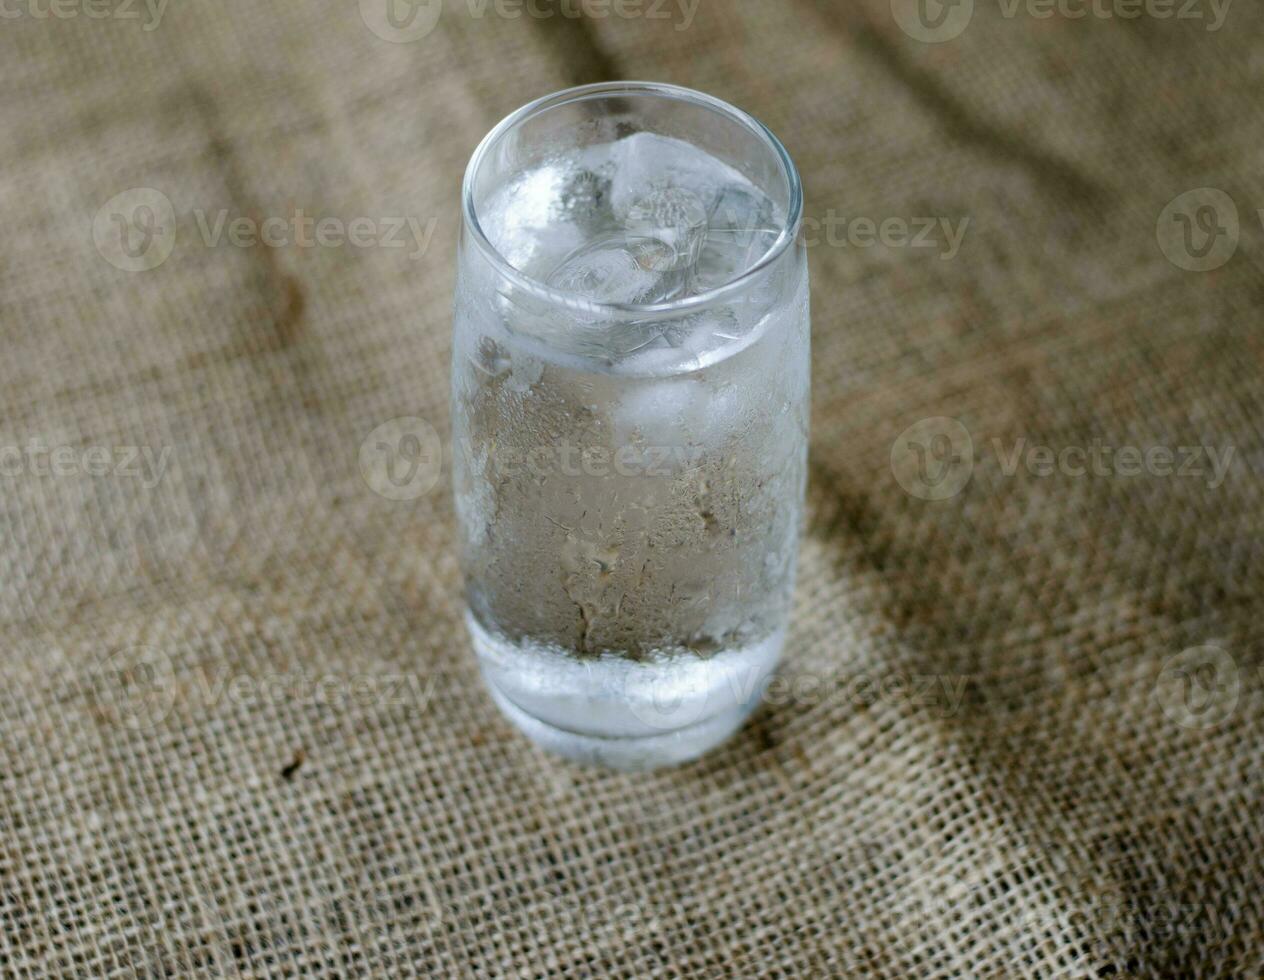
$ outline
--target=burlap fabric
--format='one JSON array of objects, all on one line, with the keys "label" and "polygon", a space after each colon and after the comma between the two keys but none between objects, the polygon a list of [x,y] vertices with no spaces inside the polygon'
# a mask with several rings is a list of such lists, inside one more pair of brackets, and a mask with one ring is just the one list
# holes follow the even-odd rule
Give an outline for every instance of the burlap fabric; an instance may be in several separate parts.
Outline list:
[{"label": "burlap fabric", "polygon": [[[661,4],[526,9],[462,1],[390,20],[373,4],[174,3],[167,7],[12,2],[0,24],[0,245],[3,693],[0,703],[0,974],[111,976],[596,975],[1256,976],[1264,969],[1260,605],[1264,552],[1261,344],[1259,14],[1242,0],[1217,24],[1211,2],[1051,8],[984,0],[952,7],[820,2]],[[814,310],[812,480],[796,622],[781,680],[741,737],[696,765],[635,777],[576,768],[541,755],[502,721],[483,693],[461,626],[451,498],[418,422],[446,431],[450,303],[461,170],[480,135],[525,100],[569,85],[620,76],[674,81],[717,94],[762,116],[796,157],[807,186]]]}]

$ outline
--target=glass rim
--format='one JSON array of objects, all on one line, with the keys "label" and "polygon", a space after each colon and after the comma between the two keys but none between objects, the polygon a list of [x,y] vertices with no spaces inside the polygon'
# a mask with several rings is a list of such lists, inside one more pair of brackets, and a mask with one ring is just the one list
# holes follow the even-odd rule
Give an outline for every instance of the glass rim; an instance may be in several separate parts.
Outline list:
[{"label": "glass rim", "polygon": [[[803,194],[800,176],[786,148],[767,126],[750,114],[725,101],[692,89],[658,82],[617,81],[592,84],[567,89],[533,100],[502,119],[481,141],[470,158],[462,183],[462,212],[464,223],[480,251],[502,277],[538,298],[557,305],[592,311],[647,317],[691,311],[725,300],[780,259],[797,238],[803,215]],[[513,267],[490,240],[481,226],[473,199],[473,181],[490,149],[508,132],[541,112],[572,103],[620,96],[647,95],[692,103],[709,108],[745,127],[772,151],[787,181],[789,192],[786,220],[776,240],[754,265],[729,281],[692,296],[653,304],[614,303],[591,300],[551,287]]]}]

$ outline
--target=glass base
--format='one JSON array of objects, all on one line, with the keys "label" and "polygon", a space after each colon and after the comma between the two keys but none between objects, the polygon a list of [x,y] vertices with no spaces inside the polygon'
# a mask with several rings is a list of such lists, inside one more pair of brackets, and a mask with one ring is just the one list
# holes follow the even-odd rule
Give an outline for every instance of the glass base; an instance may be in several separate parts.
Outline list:
[{"label": "glass base", "polygon": [[721,715],[683,729],[659,735],[612,737],[593,736],[556,727],[528,714],[511,701],[493,685],[488,686],[493,700],[507,718],[536,744],[545,750],[572,761],[627,771],[643,771],[672,766],[694,760],[729,739],[741,727],[756,705],[740,705]]},{"label": "glass base", "polygon": [[488,631],[467,611],[466,622],[488,687],[501,712],[540,747],[572,760],[627,770],[642,770],[676,765],[696,758],[732,736],[760,702],[779,657],[785,636],[782,631],[746,647],[726,650],[709,657],[679,656],[648,663],[612,657],[582,659],[545,647],[513,643]]}]

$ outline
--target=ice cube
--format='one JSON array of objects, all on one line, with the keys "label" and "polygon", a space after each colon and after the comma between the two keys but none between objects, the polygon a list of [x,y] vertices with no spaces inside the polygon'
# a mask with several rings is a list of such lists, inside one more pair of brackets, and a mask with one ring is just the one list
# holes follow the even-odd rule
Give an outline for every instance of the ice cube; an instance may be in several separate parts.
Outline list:
[{"label": "ice cube", "polygon": [[620,445],[661,448],[693,447],[693,454],[684,458],[696,458],[700,452],[717,453],[728,440],[740,437],[742,426],[750,421],[739,387],[712,380],[703,374],[693,373],[687,375],[642,382],[623,391],[611,414],[613,437]]},{"label": "ice cube", "polygon": [[752,238],[758,231],[775,230],[776,221],[772,203],[765,195],[752,193],[750,185],[725,184],[718,192],[708,214],[708,223],[713,230],[730,230]]},{"label": "ice cube", "polygon": [[611,181],[609,177],[590,169],[580,168],[566,175],[563,179],[558,198],[558,213],[564,219],[590,231],[600,229],[613,223],[610,206]]},{"label": "ice cube", "polygon": [[620,359],[615,363],[614,368],[619,375],[633,377],[645,377],[666,376],[693,370],[694,360],[687,352],[683,352],[668,342],[662,334],[650,343]]},{"label": "ice cube", "polygon": [[729,307],[720,307],[701,311],[678,320],[665,329],[664,336],[672,347],[684,358],[696,366],[701,366],[709,360],[709,356],[740,339],[748,329],[740,321],[735,310]]},{"label": "ice cube", "polygon": [[748,333],[751,325],[742,321],[736,309],[730,306],[722,306],[703,311],[695,315],[692,319],[693,332],[697,335],[707,338],[709,348],[717,342],[721,344],[740,339]]},{"label": "ice cube", "polygon": [[471,361],[476,369],[493,378],[498,377],[510,370],[512,366],[512,360],[507,350],[490,337],[484,335],[479,341],[476,351],[471,354]]},{"label": "ice cube", "polygon": [[769,249],[779,234],[772,202],[766,197],[753,194],[742,186],[730,184],[721,188],[708,217],[708,232],[697,263],[696,282],[699,287],[712,288],[730,282],[755,265]]},{"label": "ice cube", "polygon": [[660,185],[649,190],[635,201],[628,211],[624,224],[630,235],[661,241],[671,249],[669,264],[661,272],[690,270],[696,264],[707,233],[707,210],[701,198],[685,188]]},{"label": "ice cube", "polygon": [[549,276],[548,284],[554,288],[578,294],[586,299],[604,303],[645,304],[660,302],[668,298],[678,287],[672,272],[675,254],[668,244],[658,239],[617,235],[584,245],[570,254]]},{"label": "ice cube", "polygon": [[735,172],[715,159],[699,153],[697,149],[682,141],[646,132],[639,132],[620,140],[611,147],[610,157],[614,164],[611,181],[611,202],[616,219],[624,220],[632,208],[647,193],[658,187],[671,186],[688,190],[698,196],[706,210],[711,210],[716,189],[736,176]]},{"label": "ice cube", "polygon": [[612,411],[614,439],[621,445],[638,443],[657,448],[676,446],[686,441],[686,430],[705,418],[708,389],[691,377],[643,382],[624,391]]}]

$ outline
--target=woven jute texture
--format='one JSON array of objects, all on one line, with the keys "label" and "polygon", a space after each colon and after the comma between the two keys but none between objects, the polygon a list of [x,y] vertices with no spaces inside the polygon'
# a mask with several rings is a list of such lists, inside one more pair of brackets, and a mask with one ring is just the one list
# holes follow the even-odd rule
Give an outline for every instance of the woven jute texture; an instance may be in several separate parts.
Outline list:
[{"label": "woven jute texture", "polygon": [[[384,2],[12,3],[0,21],[0,632],[0,976],[1259,976],[1264,969],[1263,445],[1261,16],[1251,4],[971,1],[951,6],[886,0],[518,5],[460,0],[385,13]],[[447,460],[426,451],[426,426],[447,432],[451,296],[462,170],[479,137],[528,98],[617,76],[676,82],[716,94],[759,115],[786,143],[806,182],[814,322],[812,465],[796,617],[781,677],[742,734],[697,764],[644,776],[577,768],[539,753],[500,718],[484,693],[463,630]]]}]

